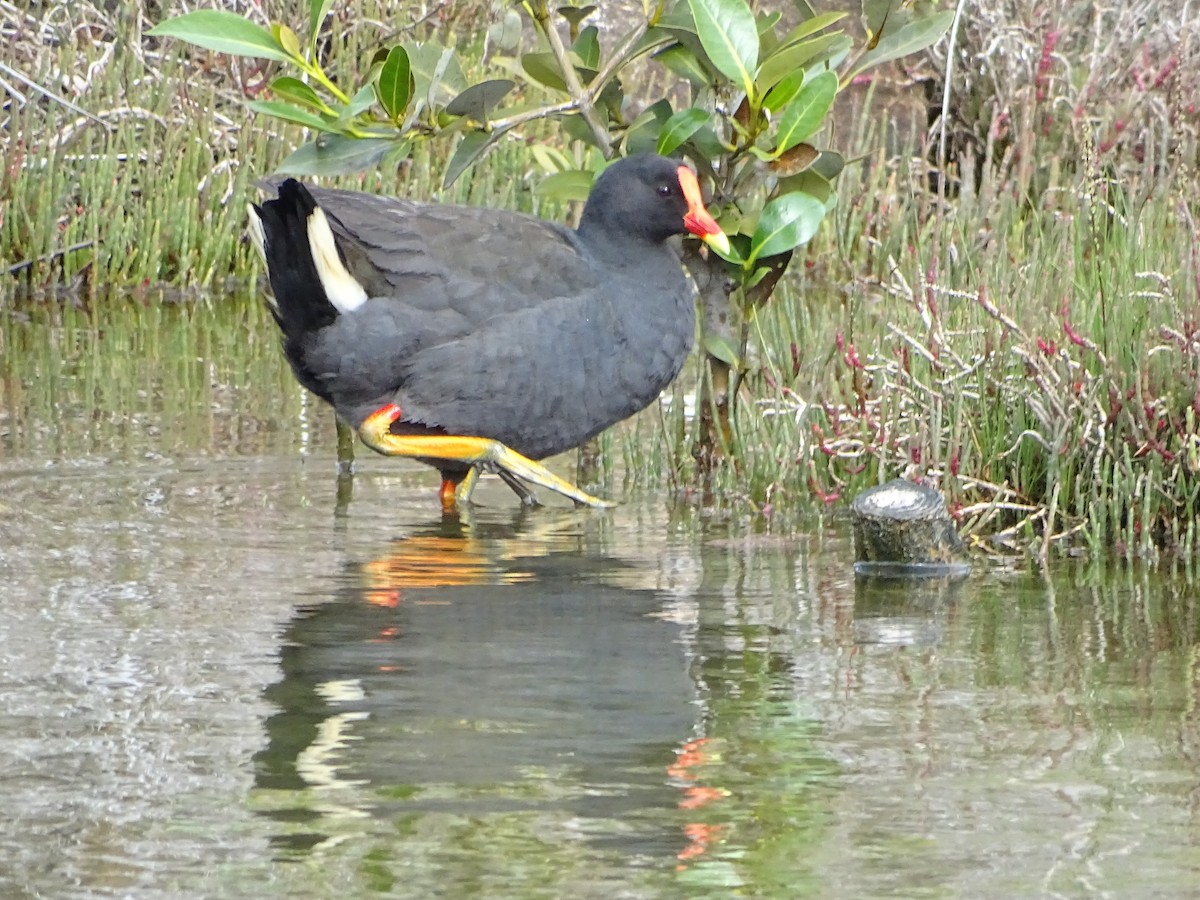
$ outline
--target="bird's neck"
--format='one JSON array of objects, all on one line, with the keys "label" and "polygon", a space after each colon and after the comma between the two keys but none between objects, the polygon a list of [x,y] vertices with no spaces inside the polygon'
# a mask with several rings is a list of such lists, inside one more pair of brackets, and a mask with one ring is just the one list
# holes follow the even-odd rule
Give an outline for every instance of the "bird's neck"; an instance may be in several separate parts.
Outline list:
[{"label": "bird's neck", "polygon": [[673,272],[680,265],[678,255],[669,242],[650,239],[631,232],[614,228],[610,225],[592,227],[586,220],[580,226],[577,233],[581,242],[596,260],[601,263],[612,272],[648,272],[660,267],[667,267],[667,271]]}]

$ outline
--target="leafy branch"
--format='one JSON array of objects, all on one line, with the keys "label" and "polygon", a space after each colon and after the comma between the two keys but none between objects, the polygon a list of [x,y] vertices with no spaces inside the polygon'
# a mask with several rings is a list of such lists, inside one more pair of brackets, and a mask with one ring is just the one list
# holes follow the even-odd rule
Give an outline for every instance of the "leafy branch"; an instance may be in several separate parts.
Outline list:
[{"label": "leafy branch", "polygon": [[[163,21],[149,34],[177,38],[216,52],[268,60],[293,70],[270,81],[270,98],[249,101],[253,111],[306,127],[317,135],[281,163],[280,172],[301,175],[331,175],[398,163],[418,140],[457,140],[443,177],[448,186],[506,133],[531,121],[557,119],[568,137],[591,149],[591,162],[582,170],[566,155],[535,145],[534,153],[549,175],[538,189],[541,195],[573,200],[585,195],[594,173],[613,155],[643,152],[688,156],[713,184],[719,221],[732,242],[726,258],[704,257],[692,247],[685,256],[701,290],[706,372],[700,458],[718,456],[725,437],[755,308],[768,300],[796,250],[810,240],[837,199],[833,186],[846,161],[835,150],[815,145],[839,91],[867,69],[929,46],[946,31],[954,14],[927,0],[862,0],[866,40],[859,48],[839,25],[848,12],[815,13],[805,0],[796,0],[787,28],[781,11],[755,13],[745,0],[662,0],[604,53],[597,26],[585,24],[595,7],[551,6],[548,0],[523,0],[519,8],[534,26],[538,47],[521,53],[521,28],[514,28],[492,63],[511,77],[468,82],[457,52],[431,41],[380,48],[353,92],[337,86],[317,60],[316,40],[333,0],[310,0],[307,44],[287,25],[272,22],[269,30],[229,12],[198,11]],[[677,109],[667,95],[649,102],[630,122],[622,80],[644,56],[671,72],[691,101]],[[526,106],[503,106],[518,85],[520,97],[550,97]]]}]

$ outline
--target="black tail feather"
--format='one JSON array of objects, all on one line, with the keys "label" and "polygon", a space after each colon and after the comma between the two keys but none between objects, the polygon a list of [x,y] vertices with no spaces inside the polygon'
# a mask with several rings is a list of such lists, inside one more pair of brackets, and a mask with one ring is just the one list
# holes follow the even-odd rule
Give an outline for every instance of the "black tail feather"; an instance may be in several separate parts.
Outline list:
[{"label": "black tail feather", "polygon": [[278,185],[278,198],[253,206],[262,226],[264,252],[275,306],[271,311],[287,339],[296,340],[304,334],[330,325],[337,319],[338,311],[325,292],[314,261],[308,231],[308,219],[317,206],[309,191],[298,181],[289,178]]}]

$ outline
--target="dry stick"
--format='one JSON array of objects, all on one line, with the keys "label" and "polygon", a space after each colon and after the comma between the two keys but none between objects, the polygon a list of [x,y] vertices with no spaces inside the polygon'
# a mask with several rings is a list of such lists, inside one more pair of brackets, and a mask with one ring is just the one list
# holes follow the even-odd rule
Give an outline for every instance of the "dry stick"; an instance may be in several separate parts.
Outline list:
[{"label": "dry stick", "polygon": [[71,245],[36,258],[25,260],[10,266],[6,269],[6,274],[11,275],[39,263],[48,262],[72,252],[92,247],[95,241],[86,241]]},{"label": "dry stick", "polygon": [[[113,127],[103,120],[84,110],[65,98],[43,87],[13,68],[0,61],[0,71],[34,91],[82,116],[89,118],[111,131]],[[9,83],[0,79],[6,90],[22,103],[27,102],[25,97]]]},{"label": "dry stick", "polygon": [[572,99],[526,111],[501,119],[492,120],[488,125],[494,133],[502,133],[525,123],[560,113],[579,111],[581,102],[585,97],[591,103],[624,62],[627,55],[632,50],[645,34],[646,28],[643,24],[631,34],[623,46],[616,51],[583,93],[583,97]]},{"label": "dry stick", "polygon": [[574,111],[578,109],[577,101],[573,99],[554,104],[524,111],[505,118],[492,120],[489,124],[492,131],[499,134],[534,120],[545,118],[555,114]]}]

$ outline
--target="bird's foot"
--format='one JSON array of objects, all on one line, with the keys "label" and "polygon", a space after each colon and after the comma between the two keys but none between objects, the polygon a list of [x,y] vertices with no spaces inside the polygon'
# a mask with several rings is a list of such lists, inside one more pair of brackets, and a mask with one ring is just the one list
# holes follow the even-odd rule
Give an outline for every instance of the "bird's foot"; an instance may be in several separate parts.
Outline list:
[{"label": "bird's foot", "polygon": [[390,432],[390,425],[401,416],[400,408],[391,403],[369,416],[358,431],[366,445],[384,455],[459,462],[471,467],[467,475],[456,487],[451,481],[443,484],[441,495],[444,510],[449,508],[448,500],[451,496],[456,504],[468,505],[480,473],[485,471],[497,473],[520,498],[523,504],[530,506],[540,505],[526,482],[551,490],[574,501],[576,505],[610,509],[614,504],[591,495],[554,474],[543,465],[520,454],[498,441],[476,436],[438,435],[397,435]]}]

